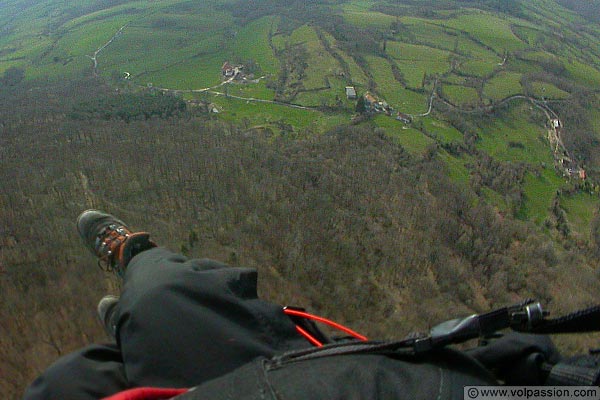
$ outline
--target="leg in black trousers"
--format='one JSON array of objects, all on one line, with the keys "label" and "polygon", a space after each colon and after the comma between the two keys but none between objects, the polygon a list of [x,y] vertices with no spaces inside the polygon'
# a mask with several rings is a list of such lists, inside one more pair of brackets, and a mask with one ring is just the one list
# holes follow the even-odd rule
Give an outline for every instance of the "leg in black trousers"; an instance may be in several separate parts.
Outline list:
[{"label": "leg in black trousers", "polygon": [[92,345],[61,358],[52,365],[28,387],[24,395],[25,400],[54,400],[63,399],[96,400],[117,392],[128,389],[129,385],[125,377],[125,373],[120,350],[115,344]]},{"label": "leg in black trousers", "polygon": [[280,307],[258,299],[256,291],[257,274],[253,269],[233,268],[211,260],[191,260],[162,248],[153,248],[136,255],[128,265],[124,278],[124,288],[116,312],[118,346],[93,346],[60,359],[28,388],[24,399],[49,399],[53,398],[96,399],[132,387],[144,386],[165,387],[191,387],[222,375],[260,356],[269,357],[277,353],[308,346],[305,340],[296,333],[295,327]]},{"label": "leg in black trousers", "polygon": [[117,330],[127,378],[135,386],[155,386],[188,387],[222,375],[260,356],[270,357],[276,353],[307,346],[307,342],[296,333],[295,327],[279,306],[258,299],[256,291],[257,275],[256,270],[244,268],[232,268],[212,260],[191,260],[162,248],[155,248],[141,253],[132,260],[127,269],[123,293],[119,304]]}]

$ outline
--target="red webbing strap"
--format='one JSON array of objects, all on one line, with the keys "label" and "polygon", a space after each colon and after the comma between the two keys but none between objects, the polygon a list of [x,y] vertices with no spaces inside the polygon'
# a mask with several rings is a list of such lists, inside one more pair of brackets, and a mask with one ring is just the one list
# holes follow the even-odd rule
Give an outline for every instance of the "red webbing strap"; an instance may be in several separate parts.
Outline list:
[{"label": "red webbing strap", "polygon": [[186,393],[189,389],[154,388],[148,387],[142,387],[124,391],[103,399],[104,400],[165,400],[170,399],[180,394]]}]

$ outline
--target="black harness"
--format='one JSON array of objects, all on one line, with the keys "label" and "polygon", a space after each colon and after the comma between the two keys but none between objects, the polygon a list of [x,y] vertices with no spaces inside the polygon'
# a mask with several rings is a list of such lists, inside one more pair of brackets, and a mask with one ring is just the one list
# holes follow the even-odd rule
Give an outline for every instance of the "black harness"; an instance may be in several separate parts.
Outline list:
[{"label": "black harness", "polygon": [[[414,334],[407,338],[397,341],[370,341],[362,342],[347,339],[336,342],[325,335],[310,321],[306,321],[303,326],[317,335],[326,343],[323,347],[311,348],[285,353],[270,360],[273,367],[289,363],[342,355],[375,354],[398,356],[415,356],[424,355],[444,348],[449,345],[462,343],[472,339],[486,340],[498,335],[499,331],[510,329],[517,332],[536,334],[551,334],[596,332],[600,331],[600,306],[594,306],[554,319],[547,318],[548,314],[537,301],[531,299],[517,305],[501,308],[490,312],[447,321],[436,326],[426,335]],[[544,374],[547,385],[600,385],[600,353],[592,352],[589,355],[550,364],[538,353],[531,355],[527,361],[536,372]]]}]

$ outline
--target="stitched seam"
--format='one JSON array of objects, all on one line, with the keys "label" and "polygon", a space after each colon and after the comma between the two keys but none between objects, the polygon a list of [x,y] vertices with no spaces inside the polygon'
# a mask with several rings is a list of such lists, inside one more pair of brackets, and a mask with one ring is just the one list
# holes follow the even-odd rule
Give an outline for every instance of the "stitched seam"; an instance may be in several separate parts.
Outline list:
[{"label": "stitched seam", "polygon": [[440,376],[439,389],[438,393],[437,400],[440,400],[441,398],[444,385],[444,373],[443,369],[438,367],[438,369],[440,372]]},{"label": "stitched seam", "polygon": [[[269,379],[267,369],[269,364],[268,360],[263,360],[258,363],[259,369],[259,373],[262,379],[263,385],[268,391],[272,399],[280,399],[275,390],[271,384]],[[261,393],[261,398],[266,399],[262,390]]]}]

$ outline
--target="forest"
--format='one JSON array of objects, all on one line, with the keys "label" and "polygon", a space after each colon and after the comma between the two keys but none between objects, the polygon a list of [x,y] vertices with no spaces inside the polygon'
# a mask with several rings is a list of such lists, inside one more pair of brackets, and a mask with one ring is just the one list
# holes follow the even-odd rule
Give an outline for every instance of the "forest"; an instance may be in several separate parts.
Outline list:
[{"label": "forest", "polygon": [[[532,223],[512,218],[477,200],[477,194],[449,180],[445,165],[433,150],[424,157],[412,156],[380,129],[368,124],[338,126],[321,135],[297,133],[291,136],[259,128],[245,129],[187,109],[172,115],[163,113],[128,119],[88,113],[85,119],[74,113],[95,96],[116,105],[125,99],[98,80],[87,79],[63,85],[30,86],[20,83],[17,90],[0,92],[0,175],[3,183],[0,195],[0,289],[3,295],[0,310],[1,369],[0,384],[8,397],[17,398],[25,385],[55,358],[89,342],[106,340],[95,318],[95,304],[105,293],[118,293],[119,279],[100,270],[77,236],[73,221],[82,210],[92,207],[115,213],[136,228],[151,231],[157,243],[191,256],[201,256],[259,269],[261,296],[283,304],[299,305],[347,324],[369,336],[393,338],[415,330],[423,330],[449,316],[483,311],[534,296],[558,313],[591,303],[598,294],[597,257],[600,252],[600,216],[594,241],[588,245],[548,236]],[[580,351],[590,343],[578,338],[562,340],[565,351]]]}]

